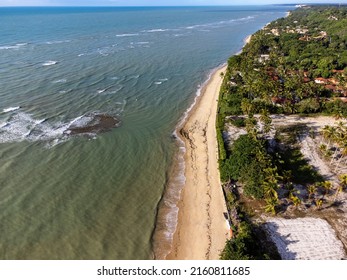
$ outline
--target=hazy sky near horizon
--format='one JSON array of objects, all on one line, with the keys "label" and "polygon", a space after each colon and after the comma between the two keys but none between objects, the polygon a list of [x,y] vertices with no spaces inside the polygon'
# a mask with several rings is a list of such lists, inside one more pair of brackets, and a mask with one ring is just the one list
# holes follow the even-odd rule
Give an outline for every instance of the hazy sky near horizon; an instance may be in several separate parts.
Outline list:
[{"label": "hazy sky near horizon", "polygon": [[347,5],[347,0],[337,0],[333,1],[325,0],[256,0],[0,0],[0,6],[183,6],[206,5],[248,5],[277,4],[300,3],[346,3]]}]

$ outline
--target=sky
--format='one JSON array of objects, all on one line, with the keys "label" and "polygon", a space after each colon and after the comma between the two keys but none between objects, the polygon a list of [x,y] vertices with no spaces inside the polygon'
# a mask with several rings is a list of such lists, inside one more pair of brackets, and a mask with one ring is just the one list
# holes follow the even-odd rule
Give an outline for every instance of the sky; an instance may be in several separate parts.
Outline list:
[{"label": "sky", "polygon": [[337,0],[333,1],[325,0],[259,0],[0,0],[0,6],[183,6],[206,5],[262,5],[269,4],[308,3],[342,3],[347,4],[347,0]]}]

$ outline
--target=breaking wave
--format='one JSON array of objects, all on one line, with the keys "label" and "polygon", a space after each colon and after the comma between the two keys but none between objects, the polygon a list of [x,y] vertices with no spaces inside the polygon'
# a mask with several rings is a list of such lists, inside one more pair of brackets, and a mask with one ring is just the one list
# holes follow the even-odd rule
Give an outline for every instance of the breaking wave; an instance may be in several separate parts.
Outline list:
[{"label": "breaking wave", "polygon": [[[110,120],[114,120],[112,124],[116,123],[117,119],[110,115],[95,113],[90,113],[79,116],[67,122],[52,122],[45,118],[43,119],[36,119],[30,114],[23,112],[15,112],[4,122],[0,123],[0,143],[10,143],[26,141],[31,142],[42,141],[57,144],[66,141],[71,135],[82,134],[96,136],[97,133],[106,131],[112,128],[110,125]],[[106,124],[109,127],[102,127]],[[14,110],[6,112],[14,112]]]}]

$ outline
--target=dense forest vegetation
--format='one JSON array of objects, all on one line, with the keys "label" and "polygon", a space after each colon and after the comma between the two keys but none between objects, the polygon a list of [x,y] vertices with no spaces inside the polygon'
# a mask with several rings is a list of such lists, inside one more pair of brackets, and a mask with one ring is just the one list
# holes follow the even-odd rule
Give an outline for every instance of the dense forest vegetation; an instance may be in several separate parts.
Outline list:
[{"label": "dense forest vegetation", "polygon": [[[261,234],[249,219],[250,215],[239,200],[239,193],[232,186],[236,184],[242,184],[242,195],[265,203],[264,211],[275,215],[281,207],[278,194],[279,189],[296,208],[301,202],[293,184],[301,184],[306,186],[310,201],[319,208],[323,204],[322,199],[313,200],[313,193],[319,190],[328,194],[332,187],[304,158],[296,142],[296,136],[302,127],[294,126],[287,131],[277,131],[273,138],[277,145],[271,145],[267,136],[272,127],[270,114],[320,114],[329,115],[339,118],[347,118],[347,7],[327,6],[312,6],[300,8],[290,13],[288,17],[279,19],[269,24],[259,31],[252,35],[251,41],[245,46],[242,53],[229,59],[220,93],[217,123],[217,134],[219,149],[220,172],[230,213],[237,213],[230,217],[234,234],[228,242],[221,256],[222,259],[258,259],[275,258],[272,253],[262,250],[257,239]],[[229,146],[223,134],[227,123],[244,128],[247,133],[241,136]],[[340,126],[344,136],[338,140],[339,145],[344,147],[347,155],[347,128]],[[339,192],[347,186],[346,182],[341,184]],[[288,147],[283,150],[280,145]]]}]

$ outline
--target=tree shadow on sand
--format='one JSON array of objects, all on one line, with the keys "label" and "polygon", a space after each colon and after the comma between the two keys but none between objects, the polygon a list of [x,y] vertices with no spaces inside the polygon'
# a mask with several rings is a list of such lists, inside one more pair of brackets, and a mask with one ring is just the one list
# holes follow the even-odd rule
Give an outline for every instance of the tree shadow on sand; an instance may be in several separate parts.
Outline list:
[{"label": "tree shadow on sand", "polygon": [[297,254],[288,250],[288,245],[291,244],[299,242],[299,240],[291,240],[291,234],[284,235],[279,232],[279,227],[276,223],[272,222],[268,222],[263,225],[267,233],[276,246],[279,254],[280,254],[283,260],[295,260],[297,256]]}]

